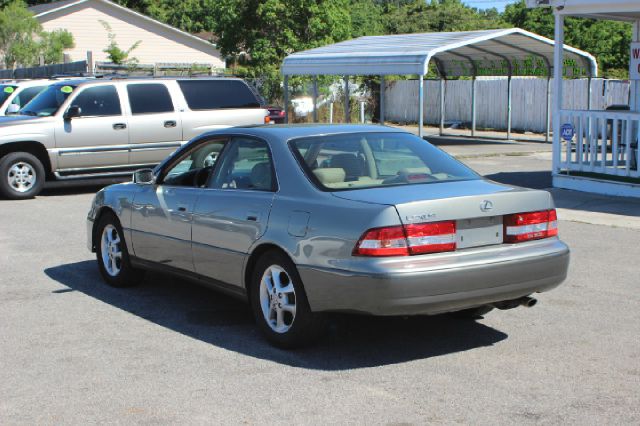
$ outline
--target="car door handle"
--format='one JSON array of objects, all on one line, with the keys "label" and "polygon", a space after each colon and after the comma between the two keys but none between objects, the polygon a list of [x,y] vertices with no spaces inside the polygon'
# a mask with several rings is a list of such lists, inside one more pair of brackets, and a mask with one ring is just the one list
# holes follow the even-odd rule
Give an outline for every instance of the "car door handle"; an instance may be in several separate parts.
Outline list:
[{"label": "car door handle", "polygon": [[173,128],[177,126],[177,122],[174,120],[169,120],[164,122],[164,127],[167,128]]},{"label": "car door handle", "polygon": [[185,212],[187,211],[187,207],[185,206],[178,206],[177,209],[179,212]]},{"label": "car door handle", "polygon": [[124,123],[117,123],[113,124],[113,129],[116,130],[122,130],[127,128],[127,125]]},{"label": "car door handle", "polygon": [[257,222],[258,218],[258,217],[253,215],[249,215],[248,217],[247,215],[247,220],[250,221],[252,221]]}]

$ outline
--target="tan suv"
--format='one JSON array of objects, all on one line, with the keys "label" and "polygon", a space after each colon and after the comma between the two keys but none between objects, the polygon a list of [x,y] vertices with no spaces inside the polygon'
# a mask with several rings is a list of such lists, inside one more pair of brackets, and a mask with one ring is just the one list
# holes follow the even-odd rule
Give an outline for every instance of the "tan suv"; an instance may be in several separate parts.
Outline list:
[{"label": "tan suv", "polygon": [[268,112],[261,104],[259,97],[243,80],[228,78],[201,78],[195,79],[130,79],[122,80],[82,79],[61,81],[50,86],[21,109],[19,115],[0,121],[0,195],[13,199],[31,198],[40,192],[46,180],[54,180],[125,175],[136,169],[154,166],[188,140],[206,131],[240,125],[262,124],[268,121]]}]

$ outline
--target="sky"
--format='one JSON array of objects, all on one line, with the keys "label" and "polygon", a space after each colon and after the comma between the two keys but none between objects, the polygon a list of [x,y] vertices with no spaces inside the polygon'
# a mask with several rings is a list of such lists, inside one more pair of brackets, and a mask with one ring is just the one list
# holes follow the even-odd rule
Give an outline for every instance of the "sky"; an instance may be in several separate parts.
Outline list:
[{"label": "sky", "polygon": [[500,12],[504,11],[505,6],[510,3],[513,3],[517,0],[463,0],[467,5],[481,9],[492,8],[497,8]]}]

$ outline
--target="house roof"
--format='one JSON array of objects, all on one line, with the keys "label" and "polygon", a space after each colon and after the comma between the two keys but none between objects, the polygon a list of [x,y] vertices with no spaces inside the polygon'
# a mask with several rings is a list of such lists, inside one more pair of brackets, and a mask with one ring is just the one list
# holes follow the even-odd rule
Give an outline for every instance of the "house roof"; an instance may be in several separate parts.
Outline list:
[{"label": "house roof", "polygon": [[33,13],[35,18],[40,18],[59,11],[63,11],[68,8],[85,3],[88,3],[93,1],[105,4],[116,9],[140,18],[178,34],[196,41],[202,44],[206,44],[210,48],[216,48],[213,44],[208,41],[151,18],[147,16],[108,0],[62,0],[53,2],[29,7],[28,9]]},{"label": "house roof", "polygon": [[[291,54],[284,59],[282,71],[284,75],[425,75],[432,59],[442,77],[456,76],[551,75],[555,41],[518,28],[492,30],[372,36],[367,36]],[[576,75],[581,67],[584,75],[597,75],[597,63],[594,57],[588,53],[565,45],[565,59],[575,60]]]}]

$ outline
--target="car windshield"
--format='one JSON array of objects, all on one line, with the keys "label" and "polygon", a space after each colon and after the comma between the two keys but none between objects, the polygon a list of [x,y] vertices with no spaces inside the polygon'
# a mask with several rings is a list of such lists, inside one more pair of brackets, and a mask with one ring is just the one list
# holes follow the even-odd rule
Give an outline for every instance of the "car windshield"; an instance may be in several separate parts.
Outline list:
[{"label": "car windshield", "polygon": [[321,189],[331,191],[403,185],[421,184],[480,179],[477,174],[439,149],[414,135],[399,133],[356,133],[297,139],[289,143],[308,177]]},{"label": "car windshield", "polygon": [[0,85],[0,105],[4,104],[4,103],[14,92],[17,87],[16,85],[10,85],[2,84],[4,85]]},{"label": "car windshield", "polygon": [[41,92],[22,108],[19,113],[23,115],[38,116],[50,116],[56,113],[64,102],[75,89],[76,85],[53,85]]}]

